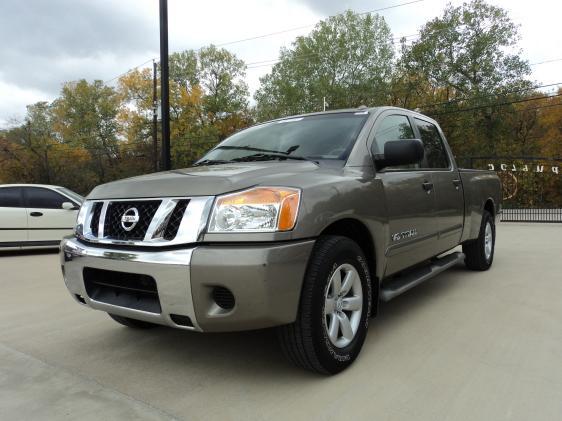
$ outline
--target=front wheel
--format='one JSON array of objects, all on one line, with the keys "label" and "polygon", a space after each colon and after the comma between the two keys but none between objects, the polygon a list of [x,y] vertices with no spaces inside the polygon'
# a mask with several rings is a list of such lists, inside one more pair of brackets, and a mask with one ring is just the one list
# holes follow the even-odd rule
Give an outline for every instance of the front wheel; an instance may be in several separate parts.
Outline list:
[{"label": "front wheel", "polygon": [[484,211],[478,238],[467,243],[463,244],[463,252],[465,255],[465,263],[468,269],[483,271],[488,270],[492,264],[494,256],[496,231],[493,217],[488,211]]},{"label": "front wheel", "polygon": [[335,374],[350,366],[358,356],[366,336],[371,306],[371,283],[368,266],[361,248],[353,241],[345,237],[337,236],[326,236],[319,239],[316,244],[308,266],[303,285],[300,305],[296,321],[292,324],[280,327],[278,331],[279,340],[286,356],[295,364],[306,369],[325,374]]}]

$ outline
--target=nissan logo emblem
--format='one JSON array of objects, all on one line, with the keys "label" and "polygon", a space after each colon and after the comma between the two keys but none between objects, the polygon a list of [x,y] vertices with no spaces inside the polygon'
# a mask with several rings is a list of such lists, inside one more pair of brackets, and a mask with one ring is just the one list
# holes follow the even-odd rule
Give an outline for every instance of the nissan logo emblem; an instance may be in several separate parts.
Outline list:
[{"label": "nissan logo emblem", "polygon": [[121,218],[121,224],[122,228],[126,231],[131,231],[137,224],[140,218],[139,215],[137,208],[133,207],[131,207],[124,212]]}]

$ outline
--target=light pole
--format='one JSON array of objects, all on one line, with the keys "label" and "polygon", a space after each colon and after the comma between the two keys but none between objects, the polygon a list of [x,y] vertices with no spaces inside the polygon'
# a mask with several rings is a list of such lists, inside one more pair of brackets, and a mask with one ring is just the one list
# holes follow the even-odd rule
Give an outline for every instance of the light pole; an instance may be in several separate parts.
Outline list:
[{"label": "light pole", "polygon": [[158,123],[158,108],[157,85],[157,66],[156,61],[153,61],[153,119],[152,123],[153,151],[153,168],[156,173],[158,170],[158,147],[157,143]]},{"label": "light pole", "polygon": [[160,0],[159,4],[160,26],[160,60],[161,94],[162,131],[162,157],[161,170],[171,170],[170,140],[169,102],[169,76],[168,53],[168,29],[167,6],[167,0]]}]

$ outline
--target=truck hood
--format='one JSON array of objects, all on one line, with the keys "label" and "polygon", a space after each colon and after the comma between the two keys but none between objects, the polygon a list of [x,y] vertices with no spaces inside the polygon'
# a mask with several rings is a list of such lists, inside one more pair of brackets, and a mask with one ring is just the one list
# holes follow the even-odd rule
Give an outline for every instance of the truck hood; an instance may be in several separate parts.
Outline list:
[{"label": "truck hood", "polygon": [[300,173],[313,172],[321,169],[312,162],[283,162],[267,161],[261,162],[242,163],[195,167],[150,174],[121,180],[101,185],[97,187],[88,195],[88,199],[114,199],[160,197],[181,196],[212,196],[242,189],[256,185],[283,185],[282,180]]}]

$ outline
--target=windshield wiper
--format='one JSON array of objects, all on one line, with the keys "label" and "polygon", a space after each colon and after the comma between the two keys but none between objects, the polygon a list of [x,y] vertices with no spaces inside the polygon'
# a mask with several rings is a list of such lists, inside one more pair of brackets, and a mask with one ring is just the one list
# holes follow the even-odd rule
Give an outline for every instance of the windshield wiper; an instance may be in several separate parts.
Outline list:
[{"label": "windshield wiper", "polygon": [[236,158],[231,161],[237,162],[260,161],[277,159],[278,160],[283,160],[287,159],[312,162],[318,165],[318,162],[312,159],[306,157],[289,155],[281,153],[259,153],[251,155],[237,158]]},{"label": "windshield wiper", "polygon": [[287,152],[259,148],[248,146],[238,146],[222,145],[224,146],[219,146],[215,149],[237,150],[243,150],[267,153],[282,154],[284,155],[293,151],[291,151]]},{"label": "windshield wiper", "polygon": [[222,164],[231,163],[234,161],[230,160],[225,160],[209,159],[205,159],[201,161],[199,161],[191,166],[193,167],[197,166],[210,165],[215,165]]}]

